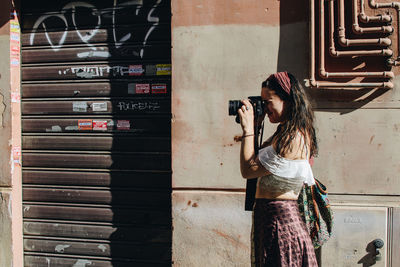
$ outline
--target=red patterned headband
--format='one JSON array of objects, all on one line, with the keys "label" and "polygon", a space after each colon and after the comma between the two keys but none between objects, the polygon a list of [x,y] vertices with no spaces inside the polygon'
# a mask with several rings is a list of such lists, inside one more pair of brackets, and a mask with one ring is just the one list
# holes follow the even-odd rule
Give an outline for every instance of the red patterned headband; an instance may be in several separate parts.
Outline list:
[{"label": "red patterned headband", "polygon": [[274,74],[270,75],[271,76],[267,79],[269,80],[273,77],[278,83],[285,92],[289,95],[290,95],[291,89],[291,84],[290,79],[287,72],[286,71],[284,72],[278,72]]}]

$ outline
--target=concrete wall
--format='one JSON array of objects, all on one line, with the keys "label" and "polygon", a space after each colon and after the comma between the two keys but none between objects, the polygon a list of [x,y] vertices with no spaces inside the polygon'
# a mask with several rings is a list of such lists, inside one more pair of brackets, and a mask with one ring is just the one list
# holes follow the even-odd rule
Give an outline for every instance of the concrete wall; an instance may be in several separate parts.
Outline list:
[{"label": "concrete wall", "polygon": [[[172,106],[173,118],[172,135],[173,187],[173,259],[176,266],[249,266],[251,212],[244,212],[244,195],[245,181],[241,178],[239,168],[239,154],[240,144],[234,138],[241,134],[241,129],[228,114],[228,100],[259,94],[261,82],[272,72],[288,70],[302,81],[309,78],[309,52],[308,1],[264,1],[254,0],[242,1],[172,0],[173,87]],[[365,90],[355,91],[307,89],[315,108],[320,152],[314,166],[314,173],[330,190],[334,207],[341,214],[340,206],[354,206],[363,215],[355,220],[369,225],[365,218],[370,214],[380,227],[388,227],[386,207],[374,213],[364,206],[376,206],[376,199],[371,199],[368,195],[379,195],[380,205],[391,207],[398,206],[400,191],[400,154],[397,148],[400,140],[398,115],[400,79],[395,78],[395,90]],[[362,252],[356,255],[350,247],[341,247],[344,241],[337,237],[338,230],[327,253],[323,253],[322,260],[327,262],[334,257],[350,266],[353,262],[345,259],[357,260],[363,257]],[[343,229],[350,220],[347,215],[341,215],[345,220],[336,222],[336,229]],[[365,249],[364,242],[369,242],[370,236],[362,234],[359,244],[361,250]],[[378,230],[374,236],[386,239],[386,228]],[[266,123],[266,135],[273,132],[277,126]],[[366,226],[366,232],[375,230]],[[328,254],[338,250],[341,254]]]}]

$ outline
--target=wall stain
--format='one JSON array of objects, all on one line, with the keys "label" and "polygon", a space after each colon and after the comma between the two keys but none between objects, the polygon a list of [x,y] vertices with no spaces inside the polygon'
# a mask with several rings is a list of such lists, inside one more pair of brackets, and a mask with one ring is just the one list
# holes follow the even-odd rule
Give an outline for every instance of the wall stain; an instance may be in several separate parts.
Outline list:
[{"label": "wall stain", "polygon": [[242,136],[240,135],[235,135],[237,136],[233,136],[235,137],[233,138],[235,142],[241,142],[242,138]]},{"label": "wall stain", "polygon": [[245,249],[248,249],[248,247],[244,244],[231,236],[216,229],[212,229],[213,232],[229,241],[230,242],[235,246],[237,246],[241,247]]},{"label": "wall stain", "polygon": [[371,136],[369,143],[369,144],[373,144],[372,143],[375,137],[375,135]]},{"label": "wall stain", "polygon": [[4,97],[0,92],[0,127],[3,127],[3,119],[4,113],[6,106],[4,102]]}]

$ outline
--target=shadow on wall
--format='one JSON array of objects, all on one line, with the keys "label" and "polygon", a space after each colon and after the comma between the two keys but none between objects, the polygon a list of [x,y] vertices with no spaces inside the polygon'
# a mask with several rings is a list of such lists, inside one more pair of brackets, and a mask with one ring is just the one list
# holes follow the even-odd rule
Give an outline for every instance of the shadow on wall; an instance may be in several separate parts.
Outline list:
[{"label": "shadow on wall", "polygon": [[[280,0],[280,32],[279,49],[277,71],[288,71],[295,75],[308,92],[313,103],[314,108],[320,111],[328,111],[332,112],[334,108],[339,108],[338,112],[341,114],[349,113],[360,108],[389,91],[391,89],[381,88],[341,89],[330,89],[310,88],[305,86],[305,80],[310,78],[310,27],[309,23],[310,17],[310,0],[293,1],[287,0]],[[370,67],[375,68],[375,65],[380,65],[384,64],[381,58],[368,59],[375,62],[366,66],[364,58],[352,59],[354,58],[340,58],[340,61],[330,62],[332,68],[341,71],[346,68],[354,69],[361,65],[365,66],[357,71],[371,71]],[[351,17],[352,7],[350,1],[346,1],[346,17]],[[348,19],[346,27],[351,28],[351,20]],[[347,82],[350,80],[342,80],[342,82]],[[317,34],[316,39],[319,39]]]}]

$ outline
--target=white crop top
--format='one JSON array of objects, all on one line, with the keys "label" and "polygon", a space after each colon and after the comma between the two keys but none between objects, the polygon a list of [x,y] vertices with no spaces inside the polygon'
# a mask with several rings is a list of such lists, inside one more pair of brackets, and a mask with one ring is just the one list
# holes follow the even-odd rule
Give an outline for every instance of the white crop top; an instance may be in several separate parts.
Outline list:
[{"label": "white crop top", "polygon": [[308,160],[293,160],[287,159],[277,154],[274,148],[271,145],[259,150],[258,157],[260,162],[270,173],[283,178],[285,178],[290,180],[293,179],[297,180],[302,179],[305,184],[310,185],[314,185],[315,181],[311,167]]}]

